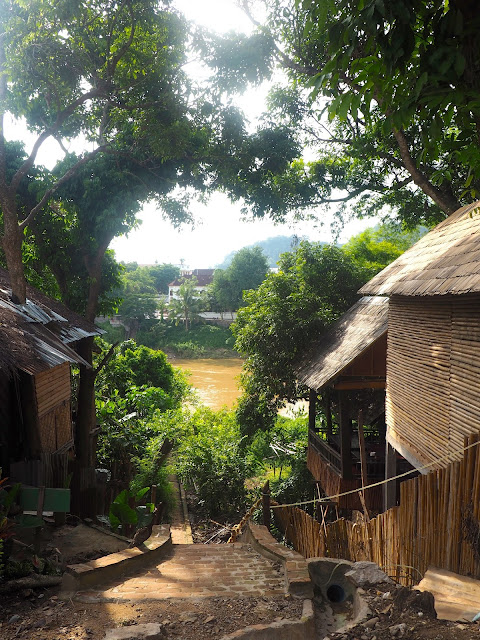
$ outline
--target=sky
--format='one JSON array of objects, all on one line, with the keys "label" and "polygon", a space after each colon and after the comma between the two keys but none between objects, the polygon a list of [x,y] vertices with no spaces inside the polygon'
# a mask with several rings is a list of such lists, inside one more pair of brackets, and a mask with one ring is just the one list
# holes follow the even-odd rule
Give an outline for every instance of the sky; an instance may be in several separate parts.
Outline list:
[{"label": "sky", "polygon": [[[170,262],[176,264],[183,263],[186,268],[210,268],[222,263],[226,255],[243,247],[276,235],[291,235],[304,236],[313,241],[335,241],[331,228],[332,216],[326,216],[324,226],[316,227],[310,222],[275,225],[272,221],[265,219],[247,222],[241,219],[241,203],[232,203],[225,194],[218,193],[213,196],[207,205],[192,205],[196,224],[194,230],[186,226],[176,231],[169,222],[162,220],[162,215],[152,204],[146,205],[138,218],[142,221],[138,229],[131,232],[128,236],[115,239],[111,246],[115,251],[118,260],[143,264]],[[191,20],[212,30],[222,33],[232,30],[247,32],[251,31],[251,23],[245,14],[230,0],[176,0],[175,5]],[[262,113],[267,90],[264,86],[256,90],[252,90],[235,100],[244,110],[253,123]],[[338,242],[344,242],[352,235],[374,225],[376,221],[363,221],[355,220],[346,224],[338,238]]]},{"label": "sky", "polygon": [[[220,264],[227,254],[270,237],[281,235],[295,235],[315,241],[345,241],[351,236],[376,223],[376,220],[364,221],[355,220],[347,223],[337,239],[331,231],[332,214],[324,216],[323,226],[314,226],[314,222],[307,222],[276,225],[268,219],[246,221],[241,218],[241,203],[232,203],[225,194],[215,193],[206,205],[193,203],[191,208],[196,226],[184,226],[177,230],[162,215],[153,203],[147,203],[138,216],[139,226],[126,236],[114,239],[110,247],[114,249],[117,260],[142,264],[166,263],[181,264],[186,268],[209,268]],[[234,0],[175,0],[175,4],[190,20],[220,33],[232,30],[249,32],[252,28],[248,18],[235,4]],[[260,87],[236,98],[236,102],[245,112],[253,126],[264,109],[264,103],[268,87]],[[61,155],[58,144],[50,139],[43,144],[37,158],[38,163],[51,168]],[[21,138],[25,140],[27,148],[33,144],[34,137],[29,135],[20,124],[11,122],[8,127],[10,139]],[[191,72],[198,75],[198,69],[192,63]],[[80,151],[78,147],[70,150]]]}]

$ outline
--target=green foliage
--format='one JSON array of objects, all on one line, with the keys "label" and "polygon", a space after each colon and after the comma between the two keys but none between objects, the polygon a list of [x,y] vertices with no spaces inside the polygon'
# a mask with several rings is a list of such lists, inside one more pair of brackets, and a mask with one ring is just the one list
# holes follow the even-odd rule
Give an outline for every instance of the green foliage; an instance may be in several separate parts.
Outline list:
[{"label": "green foliage", "polygon": [[168,294],[169,290],[169,284],[180,276],[180,270],[178,266],[167,263],[163,263],[161,264],[156,264],[149,267],[145,267],[148,271],[153,280],[155,288],[159,294]]},{"label": "green foliage", "polygon": [[224,411],[214,412],[205,406],[188,413],[188,434],[181,439],[176,456],[177,468],[183,482],[194,490],[199,500],[199,505],[211,516],[227,516],[237,514],[245,509],[246,499],[245,480],[249,476],[251,469],[241,449],[241,436],[233,412]]},{"label": "green foliage", "polygon": [[122,342],[125,340],[125,329],[122,325],[114,326],[108,321],[103,322],[96,322],[97,326],[105,332],[102,335],[102,340],[109,344],[112,344]]},{"label": "green foliage", "polygon": [[145,505],[139,504],[149,490],[149,487],[145,487],[135,492],[133,492],[126,489],[119,493],[110,506],[109,517],[111,527],[115,532],[122,526],[122,530],[126,525],[135,525],[139,528],[147,526],[152,520],[152,514],[155,506],[151,503],[146,503]]},{"label": "green foliage", "polygon": [[[302,391],[298,389],[294,367],[296,361],[306,347],[314,340],[337,318],[353,304],[358,289],[367,279],[364,270],[339,248],[302,242],[294,252],[283,254],[279,263],[279,273],[270,273],[258,289],[248,292],[245,296],[247,306],[239,310],[237,320],[232,327],[236,338],[236,347],[246,358],[242,382],[247,395],[252,397],[247,413],[251,414],[256,403],[263,414],[269,415],[286,400],[294,401]],[[244,403],[239,410],[244,412],[247,408]],[[242,413],[238,415],[243,424]],[[253,431],[251,426],[246,431]]]},{"label": "green foliage", "polygon": [[192,358],[215,357],[219,355],[237,355],[234,349],[234,338],[229,328],[208,324],[197,324],[192,326],[188,333],[187,341],[184,328],[173,324],[164,324],[156,323],[147,331],[140,330],[136,337],[137,343],[158,349],[165,349],[174,353],[178,357]]},{"label": "green foliage", "polygon": [[372,277],[393,261],[423,236],[428,230],[424,227],[420,227],[411,231],[402,230],[399,226],[392,223],[387,223],[374,228],[370,228],[351,238],[341,249],[356,262],[364,267],[368,276]]},{"label": "green foliage", "polygon": [[[159,435],[155,420],[158,415],[179,407],[189,390],[186,376],[168,363],[165,354],[142,346],[137,348],[134,342],[129,341],[114,349],[111,357],[97,377],[97,417],[102,427],[98,442],[97,457],[100,465],[110,470],[113,478],[128,484],[141,467],[141,461],[144,457],[151,440]],[[104,351],[98,358],[105,357],[106,346]]]},{"label": "green foliage", "polygon": [[229,266],[224,270],[219,269],[215,271],[213,280],[210,291],[215,303],[216,308],[221,311],[235,311],[242,305],[243,299],[243,292],[258,287],[265,278],[268,271],[268,262],[260,247],[255,246],[252,248],[244,248],[235,253]]}]

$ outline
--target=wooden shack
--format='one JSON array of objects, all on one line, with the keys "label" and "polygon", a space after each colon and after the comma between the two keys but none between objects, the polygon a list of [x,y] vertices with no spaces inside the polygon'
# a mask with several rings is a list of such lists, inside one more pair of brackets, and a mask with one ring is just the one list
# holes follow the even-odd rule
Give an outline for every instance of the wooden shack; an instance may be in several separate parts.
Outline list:
[{"label": "wooden shack", "polygon": [[[399,452],[423,473],[445,466],[453,460],[461,460],[465,436],[480,431],[480,201],[456,211],[363,287],[360,292],[365,295],[389,295],[386,404],[387,441],[392,450]],[[395,456],[389,456],[387,475],[396,474]]]},{"label": "wooden shack", "polygon": [[8,273],[0,268],[0,464],[4,475],[9,475],[11,479],[32,485],[63,486],[67,471],[68,452],[73,450],[74,442],[72,415],[71,365],[87,364],[74,349],[84,339],[100,333],[95,326],[69,310],[62,304],[47,297],[32,287],[28,287],[26,304],[12,303]]},{"label": "wooden shack", "polygon": [[[348,310],[309,352],[297,369],[298,379],[310,388],[309,438],[307,466],[327,496],[333,496],[355,489],[384,477],[385,469],[385,445],[384,394],[386,375],[386,361],[388,297],[364,297]],[[340,508],[361,509],[358,493],[353,493],[335,500]],[[381,510],[383,502],[381,489],[372,489],[367,492],[366,500],[370,508]],[[320,394],[323,405],[324,423],[317,424],[315,405]],[[335,406],[336,419],[332,418],[332,405]]]}]

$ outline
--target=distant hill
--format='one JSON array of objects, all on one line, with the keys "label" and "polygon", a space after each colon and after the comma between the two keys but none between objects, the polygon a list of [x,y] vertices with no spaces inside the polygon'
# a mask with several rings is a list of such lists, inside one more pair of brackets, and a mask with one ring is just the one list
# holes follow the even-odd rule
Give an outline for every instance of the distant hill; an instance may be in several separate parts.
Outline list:
[{"label": "distant hill", "polygon": [[[255,245],[261,247],[268,260],[269,267],[275,267],[280,255],[280,254],[293,250],[298,243],[305,238],[293,235],[289,236],[280,235],[278,236],[270,237],[266,239],[247,246],[247,248],[253,248]],[[234,255],[238,251],[233,251],[226,256],[221,264],[216,265],[216,268],[221,269],[227,268],[230,264]]]}]

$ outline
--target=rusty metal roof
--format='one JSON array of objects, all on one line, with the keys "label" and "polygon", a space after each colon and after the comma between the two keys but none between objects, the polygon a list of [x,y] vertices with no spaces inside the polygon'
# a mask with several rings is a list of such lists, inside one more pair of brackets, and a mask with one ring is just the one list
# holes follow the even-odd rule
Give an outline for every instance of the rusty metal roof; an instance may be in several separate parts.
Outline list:
[{"label": "rusty metal roof", "polygon": [[12,302],[8,274],[5,270],[0,269],[0,370],[11,371],[19,369],[31,374],[35,374],[65,362],[88,365],[74,350],[69,344],[90,336],[100,335],[101,331],[97,327],[66,307],[61,303],[46,296],[31,286],[27,288],[27,300],[25,304],[16,304]]}]

